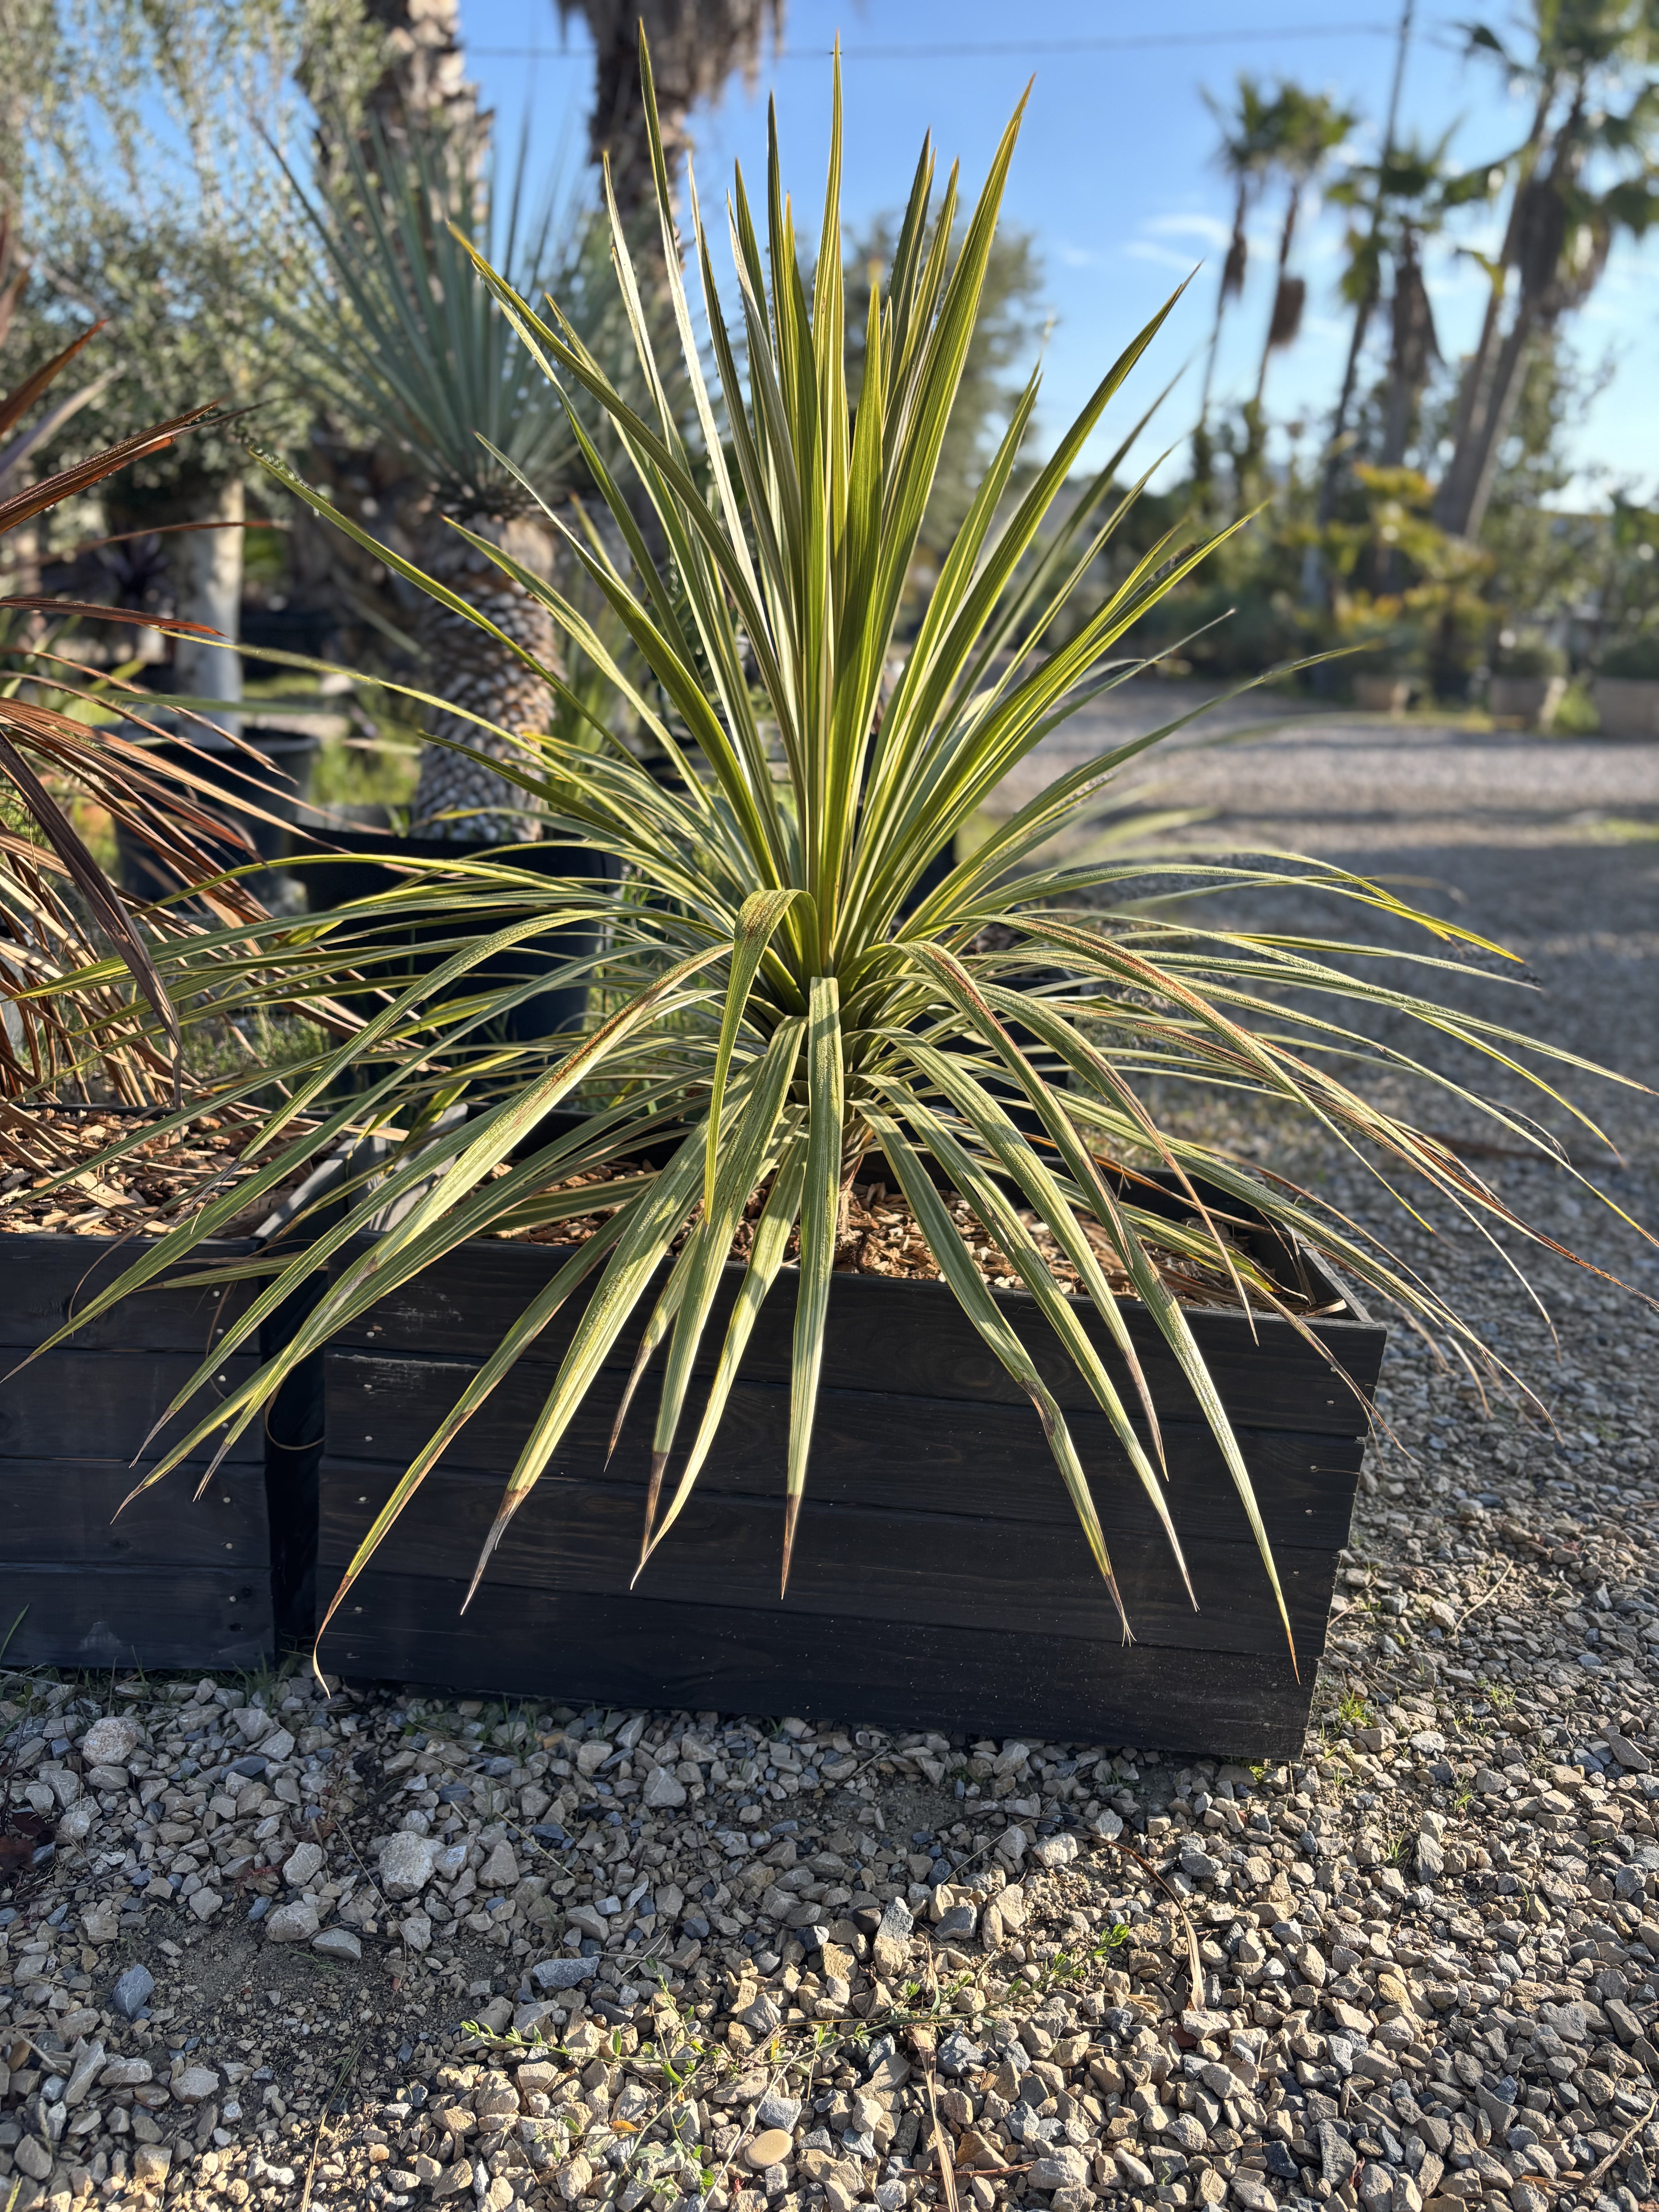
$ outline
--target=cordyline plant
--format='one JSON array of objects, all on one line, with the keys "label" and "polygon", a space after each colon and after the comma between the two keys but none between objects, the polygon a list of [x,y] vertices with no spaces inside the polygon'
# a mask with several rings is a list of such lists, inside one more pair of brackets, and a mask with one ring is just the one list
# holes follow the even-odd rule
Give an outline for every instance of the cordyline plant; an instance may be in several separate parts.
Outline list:
[{"label": "cordyline plant", "polygon": [[[1174,1550],[1158,1419],[1127,1316],[1138,1300],[1175,1356],[1223,1455],[1278,1594],[1250,1474],[1175,1290],[1169,1255],[1212,1273],[1245,1309],[1304,1322],[1229,1231],[1261,1218],[1479,1358],[1474,1332],[1402,1265],[1291,1186],[1156,1121],[1142,1093],[1161,1074],[1265,1095],[1487,1220],[1524,1227],[1449,1149],[1370,1103],[1334,1070],[1345,1055],[1423,1074],[1417,1062],[1272,994],[1322,993],[1405,1016],[1510,1070],[1525,1038],[1342,970],[1332,957],[1376,948],[1150,919],[1135,901],[1183,870],[1194,890],[1317,882],[1363,910],[1407,914],[1386,892],[1315,862],[1238,868],[1124,855],[1046,866],[1041,853],[1154,738],[1115,745],[1060,777],[943,874],[933,865],[1000,782],[1070,712],[1140,664],[1106,661],[1120,637],[1216,543],[1156,544],[1064,644],[1051,644],[1079,580],[1132,502],[1111,489],[1121,448],[1062,519],[1055,505],[1079,455],[1158,321],[1117,360],[1022,495],[1010,489],[1037,395],[1027,387],[888,689],[912,559],[975,317],[1018,116],[963,222],[954,170],[939,197],[925,147],[890,265],[872,293],[857,396],[847,383],[837,94],[828,191],[809,276],[773,145],[763,234],[738,175],[728,211],[739,330],[730,322],[694,191],[688,221],[714,374],[707,379],[680,271],[660,141],[655,142],[663,261],[699,434],[683,437],[614,210],[617,272],[656,407],[636,413],[552,307],[544,318],[481,261],[480,275],[551,383],[610,418],[627,473],[585,453],[626,558],[612,561],[599,532],[566,531],[570,553],[614,611],[649,679],[620,667],[566,599],[474,538],[609,674],[676,770],[654,780],[619,745],[520,739],[509,769],[553,835],[617,854],[629,880],[607,908],[582,884],[531,878],[504,854],[412,868],[405,886],[307,923],[289,982],[372,975],[413,921],[428,928],[428,972],[393,988],[360,1032],[319,1060],[258,1138],[293,1137],[254,1180],[157,1245],[88,1315],[173,1262],[250,1199],[364,1128],[392,1131],[375,1182],[348,1171],[343,1213],[268,1282],[177,1400],[182,1407],[274,1306],[326,1265],[328,1285],[289,1348],[173,1444],[151,1479],[250,1421],[298,1360],[468,1237],[605,1212],[508,1330],[398,1484],[347,1572],[336,1607],[442,1451],[568,1300],[595,1276],[553,1384],[513,1469],[471,1588],[631,1325],[642,1322],[629,1397],[653,1351],[665,1359],[650,1456],[641,1565],[680,1514],[709,1452],[762,1304],[792,1268],[794,1340],[781,1573],[798,1537],[843,1195],[867,1154],[883,1159],[964,1315],[1030,1398],[1114,1601],[1106,1513],[1030,1341],[1056,1336],[1107,1417]],[[519,998],[592,968],[488,988],[465,981],[486,957],[605,915],[605,1006],[569,1048],[492,1046],[485,1025]],[[741,1222],[751,1231],[706,1398],[690,1409],[692,1376]],[[1028,1296],[993,1291],[949,1209],[950,1188],[1014,1267]],[[1083,1320],[1091,1304],[1128,1380],[1122,1389]],[[592,1182],[653,1141],[660,1165]],[[1506,1130],[1549,1150],[1531,1124],[1487,1102]],[[689,1428],[693,1441],[665,1506],[669,1455]],[[1163,1187],[1115,1163],[1161,1163]],[[1443,940],[1468,933],[1418,915]],[[470,1117],[438,1116],[465,1092]],[[1170,1185],[1191,1211],[1168,1219]]]}]

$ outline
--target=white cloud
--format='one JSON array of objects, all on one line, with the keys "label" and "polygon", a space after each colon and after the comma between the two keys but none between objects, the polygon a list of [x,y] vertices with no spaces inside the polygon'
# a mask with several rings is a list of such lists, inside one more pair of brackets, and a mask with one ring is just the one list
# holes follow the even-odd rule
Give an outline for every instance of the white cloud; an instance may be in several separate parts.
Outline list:
[{"label": "white cloud", "polygon": [[1146,240],[1135,240],[1128,242],[1122,250],[1127,256],[1178,271],[1183,275],[1190,273],[1194,264],[1192,252],[1181,252]]},{"label": "white cloud", "polygon": [[1215,216],[1198,212],[1170,214],[1152,217],[1143,225],[1144,233],[1153,237],[1193,237],[1209,246],[1221,247],[1226,245],[1231,234],[1229,226]]}]

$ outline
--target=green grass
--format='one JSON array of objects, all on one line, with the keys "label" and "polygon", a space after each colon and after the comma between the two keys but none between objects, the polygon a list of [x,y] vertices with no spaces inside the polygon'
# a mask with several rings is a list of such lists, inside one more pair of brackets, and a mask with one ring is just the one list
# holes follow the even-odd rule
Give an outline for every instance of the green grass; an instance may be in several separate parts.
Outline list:
[{"label": "green grass", "polygon": [[394,815],[407,808],[413,794],[419,769],[418,747],[407,734],[402,732],[380,743],[356,738],[329,738],[320,744],[314,757],[310,787],[310,801],[318,806],[332,808],[382,806]]}]

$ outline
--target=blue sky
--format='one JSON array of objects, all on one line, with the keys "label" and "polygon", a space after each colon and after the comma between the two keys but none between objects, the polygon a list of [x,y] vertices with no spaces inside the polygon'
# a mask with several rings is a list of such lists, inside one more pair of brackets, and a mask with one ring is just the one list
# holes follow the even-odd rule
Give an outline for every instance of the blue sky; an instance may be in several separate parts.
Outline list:
[{"label": "blue sky", "polygon": [[[1229,95],[1237,71],[1291,76],[1363,111],[1355,150],[1375,150],[1388,92],[1398,0],[1174,0],[1156,12],[1115,0],[1054,0],[1011,9],[1005,0],[788,0],[786,52],[765,64],[752,95],[737,83],[696,126],[698,185],[707,210],[740,159],[752,191],[763,190],[766,97],[777,96],[787,182],[817,218],[827,144],[830,46],[838,31],[846,53],[844,210],[854,226],[902,202],[926,128],[975,189],[1028,76],[1036,78],[1006,203],[1006,218],[1036,234],[1054,319],[1046,353],[1042,422],[1051,431],[1080,403],[1109,359],[1200,258],[1206,264],[1160,343],[1158,381],[1191,355],[1194,365],[1168,405],[1164,443],[1189,425],[1231,211],[1230,191],[1212,164],[1216,131],[1202,92]],[[1650,404],[1659,235],[1640,246],[1622,243],[1574,332],[1586,359],[1612,356],[1617,371],[1575,440],[1578,496],[1595,496],[1610,481],[1659,499],[1659,411]],[[471,68],[510,141],[527,114],[539,149],[569,169],[580,163],[592,71],[583,33],[559,31],[551,0],[460,0]],[[1430,140],[1455,125],[1454,154],[1469,166],[1507,150],[1525,133],[1524,109],[1490,70],[1463,61],[1458,24],[1477,11],[1467,0],[1419,0],[1401,115],[1406,129]],[[1296,262],[1310,286],[1302,338],[1273,362],[1267,396],[1270,417],[1316,426],[1334,398],[1349,327],[1339,299],[1340,211],[1309,211]],[[1251,280],[1224,337],[1218,393],[1243,393],[1252,382],[1271,298],[1279,204],[1270,199],[1253,221]],[[1428,269],[1443,350],[1452,360],[1474,341],[1486,283],[1475,263],[1443,249]],[[1476,212],[1456,243],[1491,250],[1496,219]]]}]

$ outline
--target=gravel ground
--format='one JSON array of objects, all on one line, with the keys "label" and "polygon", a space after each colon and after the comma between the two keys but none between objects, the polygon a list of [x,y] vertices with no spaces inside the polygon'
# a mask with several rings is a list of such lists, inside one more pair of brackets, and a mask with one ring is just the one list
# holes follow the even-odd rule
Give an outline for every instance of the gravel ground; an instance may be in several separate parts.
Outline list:
[{"label": "gravel ground", "polygon": [[[325,1700],[304,1675],[204,1682],[0,1676],[9,1819],[0,1856],[0,2207],[461,2204],[851,2212],[852,2205],[1218,2205],[1637,2209],[1659,2178],[1659,1615],[1653,1403],[1659,1316],[1551,1255],[1532,1271],[1559,1334],[1528,1305],[1498,1250],[1433,1220],[1407,1249],[1531,1379],[1541,1405],[1506,1405],[1396,1340],[1301,1765],[1257,1770],[1133,1747],[893,1735],[813,1715],[779,1722],[439,1700],[405,1686],[344,1685]],[[1300,800],[1299,845],[1433,878],[1428,890],[1522,949],[1541,990],[1534,1024],[1651,1075],[1659,849],[1626,831],[1598,845],[1562,819],[1589,789],[1601,818],[1645,823],[1656,805],[1654,757],[1636,749],[1314,726],[1194,758],[1188,785],[1264,836]],[[1648,1247],[1549,1171],[1499,1152],[1478,1162],[1501,1191],[1627,1281],[1659,1289]],[[1619,1108],[1625,1160],[1595,1176],[1637,1218],[1659,1221],[1659,1153],[1638,1099]],[[1361,1217],[1382,1219],[1356,1167],[1237,1119],[1237,1141],[1294,1164]],[[1439,797],[1502,757],[1505,823],[1443,839]]]},{"label": "gravel ground", "polygon": [[[1449,1005],[1546,1036],[1552,1044],[1659,1088],[1659,1022],[1652,1019],[1659,950],[1659,746],[1328,716],[1259,698],[1235,702],[1150,752],[1126,771],[1126,791],[1149,805],[1195,810],[1204,817],[1171,836],[1192,850],[1303,852],[1381,881],[1409,903],[1474,930],[1518,956],[1519,965],[1476,960],[1467,976],[1434,975],[1431,988]],[[998,796],[1009,809],[1080,758],[1155,727],[1200,703],[1199,687],[1176,683],[1133,685],[1063,725]],[[1428,939],[1308,893],[1223,900],[1216,913],[1248,927],[1269,921],[1318,934],[1362,933],[1376,943],[1433,952]],[[1659,1135],[1645,1097],[1580,1076],[1570,1087],[1624,1148],[1652,1158]],[[1474,1062],[1452,1057],[1445,1063],[1458,1075],[1474,1074]],[[1404,1025],[1376,1031],[1395,1043],[1409,1037]],[[1548,1109],[1540,1117],[1562,1132],[1572,1124]],[[1410,989],[1413,975],[1402,968],[1386,979]],[[1511,980],[1495,983],[1481,969],[1496,967]],[[1262,731],[1258,718],[1269,712],[1284,719]]]}]

